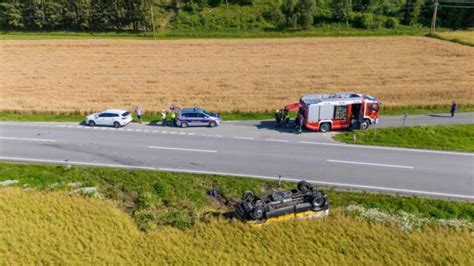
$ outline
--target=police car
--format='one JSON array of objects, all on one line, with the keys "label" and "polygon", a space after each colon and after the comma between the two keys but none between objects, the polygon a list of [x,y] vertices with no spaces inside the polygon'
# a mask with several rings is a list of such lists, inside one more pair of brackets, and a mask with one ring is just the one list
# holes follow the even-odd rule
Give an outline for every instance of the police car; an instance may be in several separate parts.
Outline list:
[{"label": "police car", "polygon": [[221,117],[217,114],[210,112],[200,108],[183,108],[178,111],[177,120],[176,122],[177,126],[184,128],[194,126],[204,126],[213,127],[218,126],[221,122]]}]

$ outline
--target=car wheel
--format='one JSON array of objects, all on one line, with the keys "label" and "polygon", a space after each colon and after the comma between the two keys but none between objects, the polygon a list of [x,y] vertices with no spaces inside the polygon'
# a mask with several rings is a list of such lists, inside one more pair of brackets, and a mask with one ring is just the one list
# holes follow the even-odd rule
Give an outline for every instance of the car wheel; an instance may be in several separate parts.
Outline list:
[{"label": "car wheel", "polygon": [[117,121],[113,123],[114,128],[119,128],[121,126],[119,122],[117,122]]},{"label": "car wheel", "polygon": [[88,123],[89,126],[92,127],[96,126],[96,124],[93,120],[89,120]]},{"label": "car wheel", "polygon": [[365,120],[361,122],[360,128],[361,130],[365,130],[369,128],[370,124],[368,120]]},{"label": "car wheel", "polygon": [[263,206],[258,206],[254,208],[250,214],[251,218],[255,220],[259,220],[263,218],[264,216],[264,211],[265,213]]},{"label": "car wheel", "polygon": [[217,123],[215,121],[211,121],[209,124],[209,127],[213,127],[217,126]]},{"label": "car wheel", "polygon": [[189,126],[188,123],[184,122],[182,123],[181,124],[181,128],[187,128]]},{"label": "car wheel", "polygon": [[320,124],[320,129],[319,127],[320,132],[325,133],[330,131],[331,130],[331,126],[330,123],[324,123]]},{"label": "car wheel", "polygon": [[326,201],[324,197],[319,193],[317,194],[316,195],[312,200],[312,204],[314,208],[320,208],[324,205]]}]

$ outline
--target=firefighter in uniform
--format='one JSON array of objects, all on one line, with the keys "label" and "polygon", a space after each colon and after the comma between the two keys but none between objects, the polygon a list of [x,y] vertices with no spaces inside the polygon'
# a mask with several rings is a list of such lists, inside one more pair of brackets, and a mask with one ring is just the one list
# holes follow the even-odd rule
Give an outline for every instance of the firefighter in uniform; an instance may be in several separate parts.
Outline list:
[{"label": "firefighter in uniform", "polygon": [[165,127],[166,127],[166,114],[165,110],[162,110],[161,113],[162,126]]},{"label": "firefighter in uniform", "polygon": [[285,107],[283,113],[284,126],[287,128],[288,128],[290,119],[290,116],[289,111],[287,107]]},{"label": "firefighter in uniform", "polygon": [[176,113],[173,111],[171,111],[170,116],[171,123],[171,127],[174,127],[175,126],[176,118]]},{"label": "firefighter in uniform", "polygon": [[297,130],[297,134],[301,134],[302,132],[304,121],[304,117],[302,113],[300,112],[299,111],[297,118],[297,127],[296,125]]},{"label": "firefighter in uniform", "polygon": [[281,127],[282,117],[282,112],[281,114],[280,110],[277,109],[275,112],[275,128],[279,128]]}]

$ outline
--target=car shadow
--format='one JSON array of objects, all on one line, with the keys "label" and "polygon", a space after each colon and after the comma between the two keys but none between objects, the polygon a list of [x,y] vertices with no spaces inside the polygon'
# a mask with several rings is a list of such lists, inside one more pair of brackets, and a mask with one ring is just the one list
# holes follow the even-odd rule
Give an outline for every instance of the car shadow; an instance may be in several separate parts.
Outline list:
[{"label": "car shadow", "polygon": [[[283,133],[289,133],[294,134],[296,133],[296,129],[294,128],[294,124],[291,120],[287,128],[283,126],[282,126],[278,128],[275,125],[275,121],[267,120],[269,121],[260,121],[257,125],[256,123],[256,128],[259,129],[273,130],[276,131]],[[302,131],[305,132],[305,130]]]},{"label": "car shadow", "polygon": [[428,115],[431,117],[446,118],[451,118],[451,115],[443,115],[433,114]]}]

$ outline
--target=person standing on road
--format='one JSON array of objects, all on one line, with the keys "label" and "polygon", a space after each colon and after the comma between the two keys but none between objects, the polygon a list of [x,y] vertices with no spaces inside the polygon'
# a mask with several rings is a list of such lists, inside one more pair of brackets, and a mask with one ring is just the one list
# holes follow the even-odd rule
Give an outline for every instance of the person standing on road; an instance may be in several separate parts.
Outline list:
[{"label": "person standing on road", "polygon": [[173,111],[171,111],[170,116],[171,121],[170,126],[173,127],[175,126],[176,118],[176,113]]},{"label": "person standing on road", "polygon": [[278,108],[275,112],[275,128],[280,128],[281,126],[282,118],[282,114]]},{"label": "person standing on road", "polygon": [[451,107],[450,114],[451,112],[451,117],[454,117],[456,110],[457,112],[458,105],[456,101],[454,101]]},{"label": "person standing on road", "polygon": [[297,118],[297,133],[300,134],[302,133],[302,131],[304,123],[304,117],[302,113],[300,112],[299,111]]},{"label": "person standing on road", "polygon": [[141,110],[140,106],[136,106],[135,112],[137,116],[138,120],[138,123],[141,124],[142,122],[142,108]]},{"label": "person standing on road", "polygon": [[285,107],[284,110],[283,114],[284,124],[285,127],[288,128],[290,119],[290,116],[289,111],[287,107]]},{"label": "person standing on road", "polygon": [[165,110],[162,110],[161,113],[162,127],[166,127],[166,114]]}]

